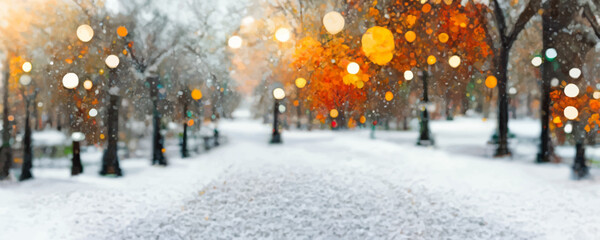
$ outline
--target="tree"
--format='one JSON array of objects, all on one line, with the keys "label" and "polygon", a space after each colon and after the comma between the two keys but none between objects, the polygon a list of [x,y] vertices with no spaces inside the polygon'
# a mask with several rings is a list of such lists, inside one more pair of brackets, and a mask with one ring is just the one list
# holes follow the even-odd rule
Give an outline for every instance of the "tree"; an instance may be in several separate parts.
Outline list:
[{"label": "tree", "polygon": [[[145,1],[140,4],[134,1],[128,2],[126,7],[136,22],[128,38],[129,43],[127,45],[128,53],[137,79],[148,83],[152,103],[153,127],[154,125],[152,164],[167,166],[167,161],[164,155],[164,138],[160,132],[160,128],[162,116],[158,108],[160,95],[158,93],[159,89],[162,85],[158,82],[162,79],[156,75],[157,71],[157,66],[177,45],[181,36],[181,30],[165,15],[154,9],[154,1]],[[144,10],[153,12],[153,17],[148,21]]]},{"label": "tree", "polygon": [[519,34],[524,28],[527,23],[538,11],[541,0],[529,0],[524,9],[518,16],[510,32],[508,26],[510,18],[507,19],[508,13],[506,4],[502,5],[499,0],[494,0],[492,13],[494,18],[489,20],[491,24],[486,25],[488,34],[496,30],[499,41],[499,47],[495,49],[494,59],[495,73],[497,78],[498,96],[498,145],[495,154],[496,157],[506,156],[511,154],[508,145],[508,109],[507,74],[510,51]]}]

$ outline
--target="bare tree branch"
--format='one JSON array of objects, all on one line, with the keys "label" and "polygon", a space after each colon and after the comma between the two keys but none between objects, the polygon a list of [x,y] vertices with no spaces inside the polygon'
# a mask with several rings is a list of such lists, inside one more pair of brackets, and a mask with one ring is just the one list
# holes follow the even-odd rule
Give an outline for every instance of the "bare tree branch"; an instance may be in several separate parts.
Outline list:
[{"label": "bare tree branch", "polygon": [[528,21],[537,13],[541,6],[541,0],[530,0],[527,6],[519,16],[512,30],[508,36],[507,36],[505,44],[510,45],[512,45],[517,38],[519,34],[524,28]]},{"label": "bare tree branch", "polygon": [[502,9],[499,4],[498,0],[494,0],[494,13],[496,20],[501,41],[503,45],[506,41],[506,23],[503,10]]},{"label": "bare tree branch", "polygon": [[589,4],[585,4],[587,5],[583,6],[583,14],[584,16],[588,21],[591,25],[591,26],[594,31],[595,35],[599,38],[600,38],[600,25],[599,25],[595,16],[593,13]]}]

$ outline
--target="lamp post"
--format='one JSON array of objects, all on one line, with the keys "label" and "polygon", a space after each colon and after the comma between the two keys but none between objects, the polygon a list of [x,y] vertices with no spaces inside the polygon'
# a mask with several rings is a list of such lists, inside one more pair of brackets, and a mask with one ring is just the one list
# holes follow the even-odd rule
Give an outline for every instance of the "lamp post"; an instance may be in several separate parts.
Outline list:
[{"label": "lamp post", "polygon": [[[79,174],[83,172],[83,167],[81,162],[80,151],[80,141],[84,140],[79,138],[85,138],[85,136],[81,133],[77,131],[72,133],[72,145],[73,151],[71,171],[71,175],[74,176]],[[69,90],[75,90],[79,85],[79,80],[78,76],[74,73],[67,73],[62,80],[63,87]]]},{"label": "lamp post", "polygon": [[71,175],[74,176],[83,173],[83,168],[80,155],[80,142],[84,140],[85,139],[85,135],[81,132],[73,132],[71,136],[71,138],[73,146],[73,154],[71,171]]},{"label": "lamp post", "polygon": [[296,106],[297,108],[297,128],[300,129],[301,127],[301,119],[300,121],[301,115],[301,99],[302,101],[301,94],[302,88],[304,88],[305,87],[307,83],[306,79],[302,78],[298,78],[295,80],[295,84],[297,88],[297,97],[298,105]]},{"label": "lamp post", "polygon": [[[280,102],[285,96],[285,91],[281,88],[275,88],[272,93],[275,100],[274,103],[274,107],[273,112],[274,110],[273,128],[272,137],[270,143],[282,143],[281,136],[278,125],[279,107]],[[283,27],[276,30],[275,34],[275,38],[278,42],[283,43],[289,41],[291,37],[291,33],[289,29]]]},{"label": "lamp post", "polygon": [[118,120],[119,96],[116,87],[117,83],[116,74],[117,68],[119,64],[119,58],[114,55],[110,55],[105,59],[105,63],[109,69],[109,107],[107,120],[108,124],[108,145],[106,150],[103,155],[102,164],[100,175],[110,175],[123,176],[119,165],[119,161],[117,153],[118,131]]},{"label": "lamp post", "polygon": [[282,143],[281,136],[280,132],[279,131],[278,121],[279,111],[280,100],[281,100],[286,97],[285,96],[285,91],[281,88],[275,88],[273,91],[273,96],[275,100],[274,103],[274,107],[273,112],[274,110],[273,128],[272,137],[270,143]]},{"label": "lamp post", "polygon": [[435,57],[429,56],[427,60],[428,65],[428,70],[420,72],[422,73],[423,90],[422,103],[420,109],[421,110],[420,131],[419,137],[417,145],[426,146],[434,145],[434,141],[430,133],[429,124],[428,103],[429,105],[428,92],[428,76],[431,66],[436,63]]},{"label": "lamp post", "polygon": [[[25,131],[23,141],[23,160],[22,171],[19,180],[22,181],[34,178],[31,172],[33,156],[32,147],[32,136],[30,122],[30,113],[29,109],[32,101],[35,97],[36,93],[33,94],[33,96],[27,94],[27,87],[32,83],[32,79],[29,75],[25,74],[20,77],[19,82],[23,87],[22,91],[23,97],[25,101]],[[29,65],[29,68],[23,67],[24,72],[29,72],[31,69],[31,65]]]}]

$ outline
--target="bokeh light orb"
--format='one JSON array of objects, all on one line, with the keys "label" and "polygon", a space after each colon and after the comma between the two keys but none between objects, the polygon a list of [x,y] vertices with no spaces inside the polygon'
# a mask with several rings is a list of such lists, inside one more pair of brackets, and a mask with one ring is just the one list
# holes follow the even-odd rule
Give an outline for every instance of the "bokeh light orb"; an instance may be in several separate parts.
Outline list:
[{"label": "bokeh light orb", "polygon": [[393,100],[394,95],[393,94],[391,91],[387,91],[385,94],[385,100],[389,102],[389,101]]},{"label": "bokeh light orb", "polygon": [[557,78],[553,78],[551,81],[551,86],[554,87],[558,86],[560,82]]},{"label": "bokeh light orb", "polygon": [[414,75],[412,71],[408,70],[406,71],[405,71],[403,75],[404,75],[405,80],[408,80],[409,81],[413,79],[414,77]]},{"label": "bokeh light orb", "polygon": [[445,33],[442,33],[438,35],[438,40],[442,43],[446,43],[449,39],[449,35]]},{"label": "bokeh light orb", "polygon": [[286,109],[285,105],[281,104],[278,106],[278,109],[280,113],[284,113],[286,110]]},{"label": "bokeh light orb", "polygon": [[564,128],[564,132],[568,134],[570,134],[571,133],[573,129],[573,125],[571,123],[567,123]]},{"label": "bokeh light orb", "polygon": [[243,40],[242,39],[240,36],[235,35],[231,37],[230,37],[228,41],[228,46],[233,49],[239,49],[242,45]]},{"label": "bokeh light orb", "polygon": [[557,53],[556,49],[552,48],[548,48],[545,53],[546,57],[548,60],[552,60],[556,58],[557,57]]},{"label": "bokeh light orb", "polygon": [[364,82],[360,80],[358,80],[357,82],[356,80],[355,86],[359,89],[363,88],[364,86]]},{"label": "bokeh light orb", "polygon": [[124,37],[128,35],[128,31],[126,27],[122,26],[119,26],[117,29],[117,35],[121,37]]},{"label": "bokeh light orb", "polygon": [[576,79],[580,77],[582,72],[581,71],[579,68],[573,68],[569,70],[569,76],[574,79]]},{"label": "bokeh light orb", "polygon": [[593,98],[596,99],[600,99],[600,91],[595,91],[593,94]]},{"label": "bokeh light orb", "polygon": [[275,36],[276,40],[282,42],[287,42],[291,37],[291,33],[289,29],[285,28],[280,28],[276,31]]},{"label": "bokeh light orb", "polygon": [[303,78],[300,77],[295,80],[295,85],[299,88],[301,89],[302,88],[306,86],[307,82],[307,80]]},{"label": "bokeh light orb", "polygon": [[564,109],[564,115],[567,119],[572,120],[576,119],[578,116],[578,112],[577,108],[576,108],[572,106],[569,106]]},{"label": "bokeh light orb", "polygon": [[369,60],[378,65],[384,65],[388,63],[393,59],[395,48],[394,36],[392,32],[387,28],[378,26],[375,26],[368,29],[363,35],[361,39],[362,50],[369,59]]},{"label": "bokeh light orb", "polygon": [[19,83],[24,86],[28,86],[32,81],[32,79],[29,75],[25,74],[23,76],[22,74],[20,78],[19,79]]},{"label": "bokeh light orb", "polygon": [[411,43],[416,40],[416,35],[414,31],[407,31],[404,36],[406,40],[410,43]]},{"label": "bokeh light orb", "polygon": [[81,132],[73,132],[71,136],[72,141],[79,142],[84,140],[85,138],[85,134]]},{"label": "bokeh light orb", "polygon": [[91,108],[93,109],[90,109],[88,113],[90,117],[96,117],[98,113],[98,112],[95,108]]},{"label": "bokeh light orb", "polygon": [[105,63],[108,67],[112,69],[116,68],[119,64],[120,60],[119,59],[116,55],[110,55],[105,59]]},{"label": "bokeh light orb", "polygon": [[360,68],[360,67],[356,62],[352,62],[347,65],[347,72],[351,74],[357,74],[359,72]]},{"label": "bokeh light orb", "polygon": [[580,90],[579,90],[578,86],[572,83],[569,84],[564,87],[564,92],[567,97],[575,97],[579,94]]},{"label": "bokeh light orb", "polygon": [[330,113],[331,118],[337,118],[339,114],[338,110],[334,109],[332,109],[331,108]]},{"label": "bokeh light orb", "polygon": [[460,57],[456,55],[454,55],[449,58],[449,64],[452,68],[456,68],[460,65],[461,61]]},{"label": "bokeh light orb", "polygon": [[328,12],[323,18],[323,24],[327,32],[333,35],[334,35],[342,31],[345,25],[345,20],[343,16],[339,13],[334,11],[330,12]]},{"label": "bokeh light orb", "polygon": [[284,98],[285,98],[285,91],[281,88],[275,88],[273,91],[273,97],[278,100],[280,100]]},{"label": "bokeh light orb", "polygon": [[428,55],[427,62],[430,66],[431,65],[435,64],[437,61],[436,57],[432,55],[430,55],[429,57]]},{"label": "bokeh light orb", "polygon": [[202,97],[202,92],[198,89],[193,89],[191,93],[191,95],[192,99],[196,100],[196,101],[201,99]]},{"label": "bokeh light orb", "polygon": [[246,26],[253,24],[255,21],[255,19],[251,16],[246,16],[248,17],[244,17],[241,22],[241,25]]},{"label": "bokeh light orb", "polygon": [[77,87],[79,83],[79,79],[77,75],[74,73],[69,73],[65,74],[62,80],[62,83],[65,88],[69,89],[73,89]]},{"label": "bokeh light orb", "polygon": [[86,90],[90,90],[93,86],[93,82],[92,81],[88,79],[89,80],[85,80],[83,84],[83,86]]},{"label": "bokeh light orb", "polygon": [[541,57],[537,56],[536,55],[533,59],[532,57],[531,63],[533,66],[538,67],[543,63],[541,62],[543,62]]},{"label": "bokeh light orb", "polygon": [[92,27],[86,24],[83,24],[78,27],[76,31],[76,34],[79,40],[83,42],[89,42],[93,38],[94,34]]},{"label": "bokeh light orb", "polygon": [[485,83],[486,87],[491,88],[489,89],[494,88],[495,88],[497,84],[497,78],[495,76],[491,75],[486,78]]},{"label": "bokeh light orb", "polygon": [[24,72],[29,73],[32,69],[32,64],[29,62],[25,62],[24,64],[23,62],[22,69]]}]

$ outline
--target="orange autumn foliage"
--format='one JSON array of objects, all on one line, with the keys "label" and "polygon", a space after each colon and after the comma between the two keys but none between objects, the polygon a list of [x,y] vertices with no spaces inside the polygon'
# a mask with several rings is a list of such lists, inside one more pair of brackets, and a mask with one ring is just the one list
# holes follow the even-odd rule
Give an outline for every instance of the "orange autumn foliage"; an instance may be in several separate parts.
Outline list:
[{"label": "orange autumn foliage", "polygon": [[[344,114],[353,112],[360,109],[366,99],[366,95],[360,87],[364,86],[369,80],[368,70],[369,66],[365,56],[361,54],[360,49],[352,49],[340,38],[333,39],[322,44],[311,37],[305,37],[299,41],[294,51],[292,65],[310,81],[303,89],[303,95],[307,99],[306,103],[308,108],[324,114],[331,109],[339,109]],[[360,66],[361,70],[356,74],[349,74],[346,69],[347,65],[351,62],[355,62]]]}]

